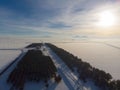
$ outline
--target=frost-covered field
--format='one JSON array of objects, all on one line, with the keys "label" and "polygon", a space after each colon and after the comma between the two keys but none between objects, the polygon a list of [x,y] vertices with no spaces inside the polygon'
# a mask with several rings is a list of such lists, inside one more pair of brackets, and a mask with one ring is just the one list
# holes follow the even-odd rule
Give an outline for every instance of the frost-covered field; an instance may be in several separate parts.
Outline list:
[{"label": "frost-covered field", "polygon": [[[104,70],[112,75],[114,79],[120,79],[120,52],[119,45],[120,43],[118,42],[117,42],[113,44],[112,42],[108,42],[106,43],[111,44],[109,45],[105,45],[107,44],[102,43],[90,42],[82,42],[80,43],[57,43],[54,45],[58,45],[56,46],[63,48],[68,51],[82,59],[84,61],[88,62],[93,66],[98,68]],[[116,45],[118,48],[110,46],[111,45],[112,45]]]},{"label": "frost-covered field", "polygon": [[8,65],[11,61],[15,60],[16,56],[17,58],[18,56],[21,52],[20,50],[0,50],[0,71],[6,67],[6,65]]},{"label": "frost-covered field", "polygon": [[[42,47],[46,49],[45,52],[42,48],[42,50],[45,56],[46,55],[47,55],[51,57],[55,65],[58,70],[58,73],[61,74],[59,75],[63,77],[62,78],[66,83],[66,84],[69,88],[69,90],[101,90],[101,89],[94,85],[95,84],[91,81],[86,82],[88,83],[84,83],[80,80],[78,78],[76,74],[77,73],[73,73],[62,60],[62,59],[59,58],[50,48],[45,46],[46,47]],[[65,90],[67,89],[62,89]]]},{"label": "frost-covered field", "polygon": [[24,40],[20,39],[5,37],[0,37],[0,71],[6,67],[11,61],[15,60],[15,57],[16,59],[21,52],[21,50],[20,49],[26,46],[24,45],[26,44]]},{"label": "frost-covered field", "polygon": [[[65,50],[69,51],[73,54],[79,57],[84,61],[86,61],[90,63],[91,65],[110,73],[113,77],[115,79],[120,79],[120,48],[120,41],[113,41],[109,40],[109,42],[107,42],[102,40],[99,42],[97,39],[94,43],[94,41],[83,41],[79,43],[54,43],[58,46],[65,49]],[[0,70],[7,65],[18,56],[21,52],[20,50],[11,50],[14,49],[19,49],[23,48],[29,44],[31,43],[38,42],[38,43],[41,42],[40,39],[34,39],[18,38],[0,37]],[[12,49],[10,50],[5,50],[7,49]],[[103,43],[100,43],[101,41]],[[114,46],[116,47],[113,47]]]},{"label": "frost-covered field", "polygon": [[[120,79],[120,51],[119,47],[120,43],[118,42],[99,42],[87,41],[83,42],[83,41],[78,43],[72,42],[74,43],[52,43],[59,47],[63,48],[68,51],[82,59],[84,61],[88,62],[93,66],[106,71],[107,72],[108,72],[112,75],[114,79]],[[36,39],[29,39],[11,38],[1,38],[0,36],[0,70],[1,70],[17,57],[18,57],[21,52],[21,49],[28,45],[28,44],[32,43],[37,42],[39,43],[40,41],[39,39],[35,40]],[[53,88],[48,90],[58,90],[62,89],[66,90],[70,89],[67,86],[66,81],[62,80],[62,82],[58,85],[57,86],[53,83],[51,87]],[[25,90],[33,90],[33,88],[36,88],[36,89],[37,90],[39,90],[40,87],[39,84],[33,85],[33,83],[28,83],[25,88]],[[4,80],[4,78],[0,81],[1,85],[5,83],[3,83],[1,82],[6,80]],[[91,83],[90,81],[90,84],[85,84],[88,85],[93,86],[95,85],[90,85]],[[42,86],[42,90],[44,89],[43,84]],[[84,87],[88,87],[90,86],[86,86]],[[1,87],[4,88],[4,87],[5,86]],[[95,88],[94,86],[93,88]]]},{"label": "frost-covered field", "polygon": [[[11,40],[11,39],[6,40],[6,39],[2,41],[2,44],[0,44],[0,68],[1,70],[5,68],[11,61],[15,60],[16,56],[17,58],[21,52],[21,50],[20,49],[25,47],[25,46],[29,44],[27,43],[26,45],[26,40],[23,40],[19,43],[18,39]],[[0,90],[9,90],[10,86],[10,84],[9,86],[6,82],[8,76],[13,69],[13,67],[14,69],[16,65],[19,60],[21,59],[18,59],[17,62],[16,62],[4,73],[0,76]],[[60,80],[62,81],[58,84],[55,83],[54,80],[52,80],[48,83],[51,83],[48,85],[50,85],[48,89],[47,90],[73,90],[69,88],[66,84],[64,80]],[[46,88],[44,83],[42,82],[38,83],[34,83],[30,82],[28,83],[26,83],[25,88],[25,90],[34,90],[32,89],[39,90],[46,90]],[[23,55],[20,57],[19,58],[21,58]],[[18,41],[15,41],[16,40]]]}]

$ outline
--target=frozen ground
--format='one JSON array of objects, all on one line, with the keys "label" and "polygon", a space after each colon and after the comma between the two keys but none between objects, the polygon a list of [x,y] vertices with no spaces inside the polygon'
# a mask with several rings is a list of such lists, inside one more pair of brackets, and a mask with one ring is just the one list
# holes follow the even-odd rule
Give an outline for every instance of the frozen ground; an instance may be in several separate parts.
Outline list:
[{"label": "frozen ground", "polygon": [[17,56],[21,53],[21,49],[22,49],[33,41],[34,43],[35,41],[36,40],[20,38],[8,37],[0,37],[0,72],[3,68],[4,70],[4,66],[5,67],[12,61],[17,57],[19,57]]},{"label": "frozen ground", "polygon": [[56,55],[49,47],[45,46],[41,47],[45,49],[43,50],[42,48],[42,50],[44,54],[45,55],[46,55],[50,56],[55,64],[56,68],[58,69],[58,73],[62,76],[62,78],[66,84],[69,88],[69,90],[100,90],[100,88],[96,87],[93,83],[92,81],[88,81],[88,83],[84,83],[80,80],[78,79],[77,75],[70,70],[66,65],[59,57],[59,56]]},{"label": "frozen ground", "polygon": [[58,84],[53,81],[55,80],[50,80],[49,82],[49,86],[50,87],[46,88],[44,83],[42,82],[37,83],[33,82],[35,83],[30,82],[26,83],[24,89],[25,90],[70,90],[67,86],[63,80],[60,80],[62,81]]},{"label": "frozen ground", "polygon": [[0,50],[0,71],[5,68],[8,64],[14,60],[15,60],[15,57],[16,59],[21,52],[20,50]]},{"label": "frozen ground", "polygon": [[[68,87],[66,84],[64,79],[63,78],[59,84],[55,83],[53,79],[52,78],[49,82],[49,86],[50,87],[46,88],[44,83],[43,82],[35,83],[36,82],[32,83],[34,82],[29,82],[25,83],[25,85],[24,90],[74,90],[70,88],[69,87],[71,86]],[[21,60],[21,58],[25,55],[27,51],[25,49],[24,51],[26,52],[22,52],[18,59],[17,60],[11,67],[7,69],[7,71],[3,73],[0,77],[0,90],[9,90],[11,86],[11,85],[6,83],[6,81],[10,73],[15,67],[19,60]]]},{"label": "frozen ground", "polygon": [[[120,47],[120,40],[100,40],[96,39],[98,40],[80,41],[78,42],[80,43],[74,43],[76,42],[70,43],[54,43],[59,47],[63,48],[68,51],[69,51],[73,54],[81,58],[83,58],[81,59],[88,62],[92,65],[100,69],[102,69],[106,71],[107,72],[111,73],[114,79],[120,79]],[[4,50],[5,49],[19,49],[23,48],[29,44],[33,42],[41,42],[41,40],[40,39],[36,39],[20,38],[0,37],[0,69],[5,65],[6,65],[12,60],[14,60],[11,58],[15,58],[19,53],[19,51],[15,50],[11,50],[12,51],[10,54],[10,50]],[[7,56],[9,57],[6,57]]]},{"label": "frozen ground", "polygon": [[5,68],[8,64],[14,60],[16,60],[14,59],[18,57],[18,56],[21,52],[21,50],[20,49],[24,47],[25,47],[25,42],[21,42],[24,40],[14,38],[4,37],[0,37],[0,73],[1,71],[1,70]]},{"label": "frozen ground", "polygon": [[[34,90],[32,89],[39,90],[99,90],[99,88],[98,88],[91,82],[89,82],[85,84],[79,80],[77,79],[76,75],[71,72],[71,71],[58,56],[52,51],[48,48],[45,49],[47,50],[43,53],[46,55],[49,55],[53,60],[53,61],[55,64],[58,70],[58,74],[60,74],[62,78],[62,81],[58,84],[55,83],[53,79],[49,81],[49,86],[50,87],[46,88],[44,83],[42,82],[38,83],[28,82],[25,84],[25,86],[24,90]],[[25,52],[22,52],[17,61],[9,68],[8,69],[7,71],[0,76],[0,90],[9,90],[9,89],[11,85],[8,85],[6,82],[7,79],[10,73],[15,67],[19,60],[26,54],[26,49]]]},{"label": "frozen ground", "polygon": [[18,59],[17,60],[13,65],[12,63],[12,66],[7,69],[1,76],[0,74],[0,90],[9,90],[11,85],[8,85],[6,82],[7,79],[12,70],[14,69],[19,60],[21,60],[21,58],[27,53],[25,52],[20,54]]},{"label": "frozen ground", "polygon": [[[100,69],[102,69],[111,74],[112,74],[113,78],[116,79],[120,79],[120,51],[119,46],[120,48],[120,43],[118,42],[104,42],[100,43],[96,42],[92,42],[84,41],[86,42],[76,43],[56,43],[56,45],[60,47],[65,49],[65,50],[69,51],[73,54],[81,58],[82,58],[83,61],[87,61],[88,62],[92,65]],[[25,39],[7,38],[0,38],[0,70],[1,70],[6,66],[13,60],[21,53],[20,49],[25,47],[27,45],[33,42],[40,42],[40,40],[35,40],[37,41],[30,39]],[[54,84],[56,83],[51,83],[51,87],[47,90],[69,90],[68,85],[68,83],[64,83],[67,81],[62,80],[60,84],[58,85]],[[36,86],[36,89],[34,90],[38,90],[42,87],[39,85],[43,85],[42,82],[34,85],[32,84],[34,83],[27,83],[25,89],[26,90],[33,90]],[[4,80],[6,79],[4,77],[0,77],[0,90],[8,90],[10,89],[5,89],[3,88],[7,86]],[[93,88],[92,90],[98,90],[99,89],[95,89],[95,88],[94,84],[90,81],[86,84],[84,84],[84,87],[87,87],[87,90],[91,90]],[[9,72],[6,75],[5,73],[5,77],[7,76]],[[42,90],[45,90],[45,88],[42,88]],[[116,47],[113,47],[114,46]],[[117,47],[119,48],[116,48]]]},{"label": "frozen ground", "polygon": [[[119,45],[118,44],[120,43],[117,43],[115,47],[111,46],[113,45],[113,43],[111,44],[111,42],[106,42],[111,45],[107,45],[105,44],[107,43],[86,42],[83,42],[79,43],[57,43],[54,45],[58,45],[56,46],[63,48],[68,51],[72,53],[72,54],[77,56],[81,58],[84,61],[88,62],[93,66],[106,71],[107,72],[108,72],[112,75],[114,79],[120,79],[120,53]],[[119,48],[116,48],[117,47]]]}]

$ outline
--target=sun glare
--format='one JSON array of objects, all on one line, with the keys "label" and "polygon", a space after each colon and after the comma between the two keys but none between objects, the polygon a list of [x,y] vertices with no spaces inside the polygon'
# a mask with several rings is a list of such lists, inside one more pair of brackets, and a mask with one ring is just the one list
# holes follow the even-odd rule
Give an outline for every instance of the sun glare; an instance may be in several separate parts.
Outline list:
[{"label": "sun glare", "polygon": [[113,12],[109,11],[104,11],[99,14],[98,22],[98,26],[103,27],[110,27],[114,25],[116,21],[116,18]]}]

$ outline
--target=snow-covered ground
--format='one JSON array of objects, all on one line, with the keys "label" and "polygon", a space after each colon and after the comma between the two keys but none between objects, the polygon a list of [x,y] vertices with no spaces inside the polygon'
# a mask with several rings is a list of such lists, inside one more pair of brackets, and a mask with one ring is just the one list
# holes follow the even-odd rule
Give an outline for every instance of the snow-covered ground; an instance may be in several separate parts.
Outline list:
[{"label": "snow-covered ground", "polygon": [[[45,87],[45,83],[41,82],[37,83],[33,82],[29,82],[25,83],[25,85],[24,90],[72,90],[74,89],[70,89],[70,85],[69,88],[66,84],[64,79],[63,78],[59,84],[55,83],[54,79],[51,79],[49,82],[49,87],[47,88]],[[0,90],[9,90],[11,86],[11,85],[6,83],[6,81],[10,73],[15,67],[17,64],[19,60],[21,60],[22,57],[26,54],[27,50],[26,48],[24,51],[23,49],[23,51],[20,55],[18,59],[17,57],[17,60],[11,67],[7,69],[8,70],[4,72],[0,77]],[[9,55],[12,57],[14,55]],[[10,52],[11,54],[11,49]],[[17,54],[13,54],[15,55]],[[7,61],[6,63],[8,63]]]},{"label": "snow-covered ground", "polygon": [[12,64],[13,65],[6,70],[8,71],[6,71],[1,75],[0,76],[0,90],[9,90],[11,85],[8,85],[6,81],[8,77],[11,72],[15,67],[19,60],[21,60],[21,59],[26,53],[25,51],[23,54],[22,52],[19,56],[19,59],[18,57],[16,62]]},{"label": "snow-covered ground", "polygon": [[47,88],[45,87],[45,83],[43,82],[36,83],[34,82],[27,82],[25,85],[24,90],[70,90],[67,86],[63,80],[61,80],[61,82],[59,84],[55,83],[53,79],[49,81],[49,87]]},{"label": "snow-covered ground", "polygon": [[0,37],[0,73],[2,69],[3,69],[10,63],[14,60],[15,60],[15,57],[16,59],[21,52],[21,50],[20,49],[24,47],[25,47],[26,43],[24,42],[26,41],[22,42],[24,40],[14,38],[4,37]]},{"label": "snow-covered ground", "polygon": [[[101,42],[103,43],[86,41],[85,42],[75,43],[53,43],[59,47],[64,48],[66,50],[79,57],[84,61],[86,61],[90,63],[91,65],[110,73],[113,77],[115,79],[120,79],[120,51],[119,46],[120,48],[120,42]],[[0,70],[1,70],[17,57],[21,52],[20,48],[21,49],[24,48],[24,47],[33,42],[40,42],[40,40],[35,40],[37,41],[30,39],[25,39],[7,38],[1,38],[0,36]],[[62,80],[57,86],[55,83],[51,83],[51,85],[48,90],[69,90],[68,86],[68,82],[67,84],[66,81]],[[25,90],[33,90],[33,88],[37,88],[35,90],[45,90],[45,88],[42,87],[43,86],[43,85],[41,81],[40,83],[33,85],[33,83],[26,83]],[[4,80],[6,79],[4,77],[0,77],[0,90],[8,90],[10,89],[5,89],[3,88],[7,86]],[[85,86],[83,87],[87,87],[87,90],[91,90],[93,88],[92,90],[97,90],[99,89],[95,89],[95,88],[94,84],[90,81],[86,84],[82,84]],[[7,76],[9,72],[6,75],[5,73],[5,77]],[[61,71],[62,70],[58,71],[61,72]],[[117,47],[119,48],[116,48]],[[65,75],[64,76],[65,78]]]},{"label": "snow-covered ground", "polygon": [[[84,61],[88,62],[93,66],[98,68],[104,70],[112,75],[114,79],[120,79],[120,69],[119,71],[120,67],[120,49],[116,48],[117,47],[109,46],[114,44],[110,42],[107,42],[107,44],[111,44],[110,45],[106,45],[106,43],[91,42],[82,42],[80,43],[55,43],[56,46],[63,48],[68,51],[72,53],[72,54],[77,56],[83,60]],[[118,44],[117,42],[116,46],[118,47],[119,42]]]},{"label": "snow-covered ground", "polygon": [[100,88],[96,87],[93,83],[92,81],[88,81],[88,83],[84,83],[80,80],[78,79],[77,75],[70,70],[67,66],[59,57],[59,56],[56,55],[49,47],[45,46],[41,47],[44,48],[42,50],[44,55],[47,55],[51,57],[55,65],[58,70],[58,72],[62,77],[62,78],[66,84],[69,88],[69,90],[100,90]]},{"label": "snow-covered ground", "polygon": [[2,70],[3,69],[10,63],[14,60],[15,60],[15,57],[16,59],[21,52],[20,50],[0,50],[0,73]]},{"label": "snow-covered ground", "polygon": [[0,37],[0,73],[3,68],[4,70],[4,66],[5,68],[11,61],[15,60],[16,56],[17,58],[18,56],[21,52],[21,48],[22,49],[28,45],[33,41],[34,43],[35,40],[30,39],[32,40],[28,39],[21,38],[7,37]]},{"label": "snow-covered ground", "polygon": [[[71,71],[64,63],[53,51],[48,48],[45,49],[47,50],[43,53],[46,55],[49,55],[52,59],[56,66],[58,70],[58,75],[59,73],[62,78],[61,82],[58,84],[56,84],[52,78],[49,82],[49,86],[50,87],[46,88],[44,83],[42,82],[37,83],[33,82],[29,82],[25,83],[25,85],[24,90],[34,90],[32,89],[39,90],[101,90],[95,86],[92,82],[89,82],[85,84],[79,80],[78,79],[75,74],[71,72]],[[3,73],[0,77],[0,90],[9,90],[9,89],[11,85],[7,84],[6,81],[10,73],[15,67],[19,60],[25,55],[27,51],[26,50],[22,50],[26,52],[22,52],[18,59],[11,67],[7,69],[7,71]]]},{"label": "snow-covered ground", "polygon": [[[65,79],[62,79],[58,84],[56,83],[55,82],[53,78],[52,79],[48,81],[49,85],[49,87],[47,88],[45,87],[45,83],[41,81],[42,82],[37,83],[33,82],[29,82],[25,83],[25,85],[24,90],[35,90],[33,89],[38,90],[73,90],[73,89],[69,87],[71,86],[68,86]],[[45,56],[48,56],[48,53],[44,53],[43,50],[43,48],[39,49],[42,51]],[[30,49],[31,49],[31,48],[30,47]]]}]

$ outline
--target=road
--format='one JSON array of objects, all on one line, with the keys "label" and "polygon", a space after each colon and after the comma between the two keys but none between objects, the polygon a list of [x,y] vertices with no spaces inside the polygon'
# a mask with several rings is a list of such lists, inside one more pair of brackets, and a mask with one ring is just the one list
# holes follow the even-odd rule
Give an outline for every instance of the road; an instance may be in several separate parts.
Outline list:
[{"label": "road", "polygon": [[53,61],[54,62],[57,69],[58,69],[58,73],[62,76],[63,79],[63,76],[65,80],[66,78],[66,82],[69,86],[70,87],[72,88],[69,90],[86,90],[84,86],[82,84],[78,78],[67,66],[53,51],[48,47],[44,45],[41,50],[43,50],[41,51],[45,54],[43,55],[47,55],[50,56]]}]

